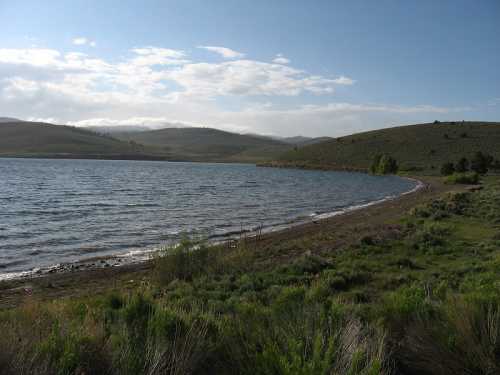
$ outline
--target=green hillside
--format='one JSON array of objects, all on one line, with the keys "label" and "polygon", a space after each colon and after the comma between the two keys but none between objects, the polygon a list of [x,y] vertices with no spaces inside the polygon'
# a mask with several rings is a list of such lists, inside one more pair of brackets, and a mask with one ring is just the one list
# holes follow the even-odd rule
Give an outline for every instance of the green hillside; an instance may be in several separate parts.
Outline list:
[{"label": "green hillside", "polygon": [[158,158],[163,159],[169,156],[165,153],[158,153],[143,146],[118,140],[107,136],[99,135],[93,132],[73,127],[31,122],[5,122],[0,125],[0,156],[53,157],[98,158],[120,158],[145,159]]},{"label": "green hillside", "polygon": [[445,123],[431,123],[397,127],[361,133],[334,139],[328,141],[291,150],[278,158],[274,165],[308,167],[316,167],[334,169],[351,169],[368,170],[376,154],[388,154],[394,157],[398,161],[401,170],[414,171],[423,171],[429,173],[437,173],[442,163],[449,161],[456,162],[462,157],[471,158],[475,152],[480,151],[490,154],[496,158],[500,159],[500,123],[474,122],[449,122]]},{"label": "green hillside", "polygon": [[228,161],[257,162],[271,159],[291,149],[292,146],[283,142],[264,137],[249,135],[243,135],[210,128],[167,128],[163,129],[141,132],[117,133],[113,135],[120,139],[160,148],[181,159],[190,160],[215,161]]}]

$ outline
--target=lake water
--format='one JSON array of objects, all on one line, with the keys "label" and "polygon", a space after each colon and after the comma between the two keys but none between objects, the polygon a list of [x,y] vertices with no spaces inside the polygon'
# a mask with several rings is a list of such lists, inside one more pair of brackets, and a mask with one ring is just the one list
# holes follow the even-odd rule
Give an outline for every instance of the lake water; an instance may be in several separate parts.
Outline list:
[{"label": "lake water", "polygon": [[241,229],[251,230],[261,225],[268,229],[293,222],[309,219],[315,215],[332,212],[394,196],[415,188],[417,182],[392,176],[374,176],[358,173],[294,170],[290,169],[259,168],[252,165],[132,161],[19,159],[0,158],[0,278],[30,269],[94,257],[121,254],[138,254],[178,240],[183,233],[192,233],[211,239],[223,239],[231,235],[237,236]]}]

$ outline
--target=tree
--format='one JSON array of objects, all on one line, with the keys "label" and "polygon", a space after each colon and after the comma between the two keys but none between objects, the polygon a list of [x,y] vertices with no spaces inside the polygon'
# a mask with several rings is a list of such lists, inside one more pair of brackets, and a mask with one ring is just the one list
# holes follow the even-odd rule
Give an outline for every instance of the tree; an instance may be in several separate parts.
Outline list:
[{"label": "tree", "polygon": [[441,168],[441,175],[446,176],[452,175],[455,171],[455,168],[453,163],[451,162],[447,162],[443,164]]},{"label": "tree", "polygon": [[395,159],[388,155],[384,154],[385,155],[375,155],[372,165],[370,169],[371,173],[376,174],[393,174],[397,173],[398,169],[398,165]]},{"label": "tree", "polygon": [[496,160],[491,164],[491,168],[496,171],[500,171],[500,160]]},{"label": "tree", "polygon": [[469,169],[469,162],[467,158],[463,157],[457,162],[457,163],[455,167],[455,171],[461,173],[467,172]]},{"label": "tree", "polygon": [[378,172],[380,160],[382,156],[383,155],[377,154],[374,158],[372,164],[370,168],[370,172],[373,174],[377,174]]},{"label": "tree", "polygon": [[478,153],[477,151],[474,157],[471,161],[471,169],[479,174],[485,174],[487,173],[489,168],[492,164],[493,162],[493,158],[491,155],[485,154],[479,151]]}]

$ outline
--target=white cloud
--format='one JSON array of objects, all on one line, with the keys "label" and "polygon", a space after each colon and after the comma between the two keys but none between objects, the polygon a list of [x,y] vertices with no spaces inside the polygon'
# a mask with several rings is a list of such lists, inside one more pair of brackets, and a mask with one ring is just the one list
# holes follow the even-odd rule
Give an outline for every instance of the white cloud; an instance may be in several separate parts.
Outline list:
[{"label": "white cloud", "polygon": [[88,39],[89,38],[83,37],[77,37],[72,40],[72,44],[79,46],[89,45],[91,47],[96,47],[96,42]]},{"label": "white cloud", "polygon": [[27,120],[26,121],[38,122],[45,123],[54,124],[58,124],[58,120],[57,119],[52,117],[44,118],[29,117],[25,119]]},{"label": "white cloud", "polygon": [[199,46],[196,48],[204,49],[209,51],[214,52],[222,56],[223,58],[228,59],[234,59],[241,58],[245,57],[245,54],[233,50],[229,48],[217,46]]},{"label": "white cloud", "polygon": [[58,64],[61,55],[57,50],[38,48],[32,48],[28,49],[0,49],[0,63],[19,65],[30,65],[36,67],[45,67],[54,66]]},{"label": "white cloud", "polygon": [[281,54],[277,54],[275,58],[272,61],[277,64],[289,64],[291,61],[287,58],[285,57]]},{"label": "white cloud", "polygon": [[[104,125],[145,124],[152,126],[167,123],[197,124],[235,131],[282,135],[300,134],[336,136],[387,125],[439,119],[453,112],[466,111],[466,108],[447,108],[424,105],[408,106],[345,103],[332,100],[331,95],[339,85],[352,85],[356,81],[345,76],[333,77],[312,74],[288,65],[243,59],[215,63],[193,62],[185,51],[148,46],[131,49],[126,55],[115,60],[102,59],[80,52],[63,53],[57,50],[39,48],[17,49],[0,49],[0,113],[8,113],[17,118],[50,119],[57,123]],[[324,104],[305,94],[322,95]],[[317,103],[306,105],[286,105],[290,102]],[[231,106],[232,110],[228,110],[227,102],[236,103]]]},{"label": "white cloud", "polygon": [[146,126],[151,128],[172,127],[186,127],[197,126],[197,124],[184,122],[165,117],[149,117],[146,116],[142,117],[116,118],[94,118],[76,121],[70,121],[66,124],[70,125],[84,127],[93,126]]},{"label": "white cloud", "polygon": [[[282,65],[266,63],[253,60],[238,60],[221,63],[197,63],[187,64],[176,70],[169,72],[166,76],[185,88],[184,95],[210,97],[231,95],[236,96],[254,96],[258,95],[273,96],[297,96],[304,92],[310,92],[316,94],[329,94],[334,92],[334,86],[338,84],[337,80],[315,75],[309,75],[303,71]],[[345,77],[341,77],[344,84]]]},{"label": "white cloud", "polygon": [[352,79],[344,76],[341,76],[333,80],[334,82],[335,83],[341,85],[352,85],[356,82]]},{"label": "white cloud", "polygon": [[87,38],[83,37],[73,38],[72,43],[75,45],[86,45],[88,41]]},{"label": "white cloud", "polygon": [[131,62],[135,65],[141,66],[164,65],[177,65],[184,64],[190,61],[183,58],[186,56],[183,51],[177,50],[153,47],[145,47],[141,48],[135,48],[131,50],[137,55]]}]

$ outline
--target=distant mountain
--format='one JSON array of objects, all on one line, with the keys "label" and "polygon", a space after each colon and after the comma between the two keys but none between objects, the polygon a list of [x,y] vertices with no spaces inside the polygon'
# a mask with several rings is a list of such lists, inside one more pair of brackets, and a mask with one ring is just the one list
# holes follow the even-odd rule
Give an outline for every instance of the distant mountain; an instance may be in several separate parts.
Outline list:
[{"label": "distant mountain", "polygon": [[21,122],[23,121],[14,118],[4,117],[0,117],[0,123],[8,123],[17,122]]},{"label": "distant mountain", "polygon": [[146,125],[142,124],[136,125],[91,125],[83,126],[81,127],[102,134],[108,134],[112,135],[118,133],[141,132],[145,131],[162,129],[167,128],[185,128],[190,126],[183,123],[177,122],[172,122],[168,123],[164,122],[166,123],[151,125]]},{"label": "distant mountain", "polygon": [[291,150],[278,157],[275,164],[285,166],[317,167],[331,169],[353,169],[368,170],[376,154],[389,154],[397,160],[402,170],[438,173],[441,165],[446,162],[456,162],[462,157],[471,158],[477,150],[490,154],[500,160],[500,123],[484,122],[437,122],[431,123],[396,127],[366,132],[338,138]]},{"label": "distant mountain", "polygon": [[148,146],[152,146],[165,150],[181,159],[207,161],[230,161],[255,162],[272,159],[291,148],[290,144],[260,136],[238,134],[211,128],[202,128],[192,127],[190,128],[170,128],[134,133],[116,133],[114,136],[121,140],[132,141]]},{"label": "distant mountain", "polygon": [[136,159],[165,159],[174,157],[163,151],[159,152],[133,143],[121,141],[108,136],[99,135],[91,131],[74,127],[42,123],[14,121],[16,122],[3,122],[0,126],[0,156],[53,157],[85,158]]},{"label": "distant mountain", "polygon": [[322,142],[333,139],[329,137],[316,137],[316,138],[300,136],[293,136],[295,137],[276,138],[283,142],[297,146],[302,146],[314,144]]},{"label": "distant mountain", "polygon": [[111,135],[117,133],[125,133],[130,132],[132,133],[152,130],[152,128],[147,126],[141,125],[115,125],[111,126],[87,126],[80,128],[85,129],[101,134],[107,134]]}]

